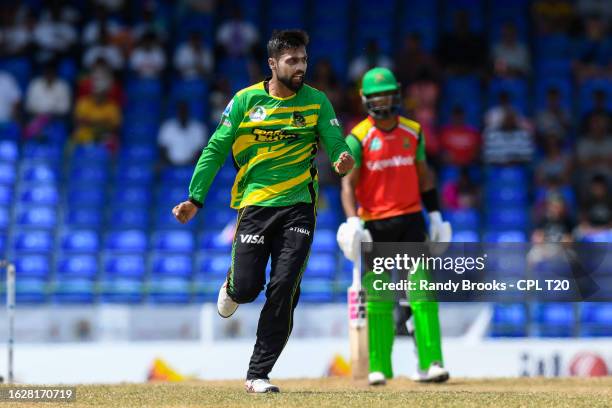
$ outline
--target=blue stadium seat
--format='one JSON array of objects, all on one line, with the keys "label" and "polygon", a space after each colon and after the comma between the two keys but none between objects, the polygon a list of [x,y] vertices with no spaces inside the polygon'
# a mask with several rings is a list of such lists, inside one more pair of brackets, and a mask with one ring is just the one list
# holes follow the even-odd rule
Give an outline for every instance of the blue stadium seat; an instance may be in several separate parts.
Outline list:
[{"label": "blue stadium seat", "polygon": [[453,230],[452,241],[454,242],[458,242],[471,243],[480,242],[480,238],[478,232],[474,230],[456,230],[458,231]]},{"label": "blue stadium seat", "polygon": [[493,314],[491,324],[491,329],[490,333],[491,337],[525,337],[527,334],[527,323],[528,319],[526,307],[524,304],[493,304]]},{"label": "blue stadium seat", "polygon": [[509,230],[504,231],[490,231],[485,233],[483,242],[494,243],[522,243],[527,242],[527,237],[525,231]]},{"label": "blue stadium seat", "polygon": [[11,140],[0,140],[0,162],[13,162],[17,161],[19,155],[17,143]]},{"label": "blue stadium seat", "polygon": [[312,246],[312,252],[334,252],[338,250],[336,239],[336,231],[334,230],[317,229],[314,235],[314,238]]},{"label": "blue stadium seat", "polygon": [[137,185],[124,186],[123,183],[127,181],[127,180],[121,177],[120,183],[117,183],[113,195],[112,199],[114,203],[123,205],[148,206],[152,200],[152,194],[151,189],[145,186]]},{"label": "blue stadium seat", "polygon": [[105,248],[109,250],[124,252],[141,252],[147,250],[147,237],[144,231],[135,229],[131,229],[127,230],[121,230],[108,233],[105,240]]},{"label": "blue stadium seat", "polygon": [[59,173],[56,167],[46,163],[29,163],[21,166],[20,172],[22,181],[31,183],[52,184],[59,180]]},{"label": "blue stadium seat", "polygon": [[97,255],[87,255],[83,254],[73,255],[66,255],[64,254],[57,260],[56,269],[57,276],[72,278],[95,279],[98,273],[98,262]]},{"label": "blue stadium seat", "polygon": [[526,207],[521,208],[519,207],[515,208],[495,209],[493,206],[487,215],[487,226],[489,230],[526,230],[529,225],[529,216]]},{"label": "blue stadium seat", "polygon": [[61,248],[64,252],[77,253],[94,253],[100,250],[100,242],[98,233],[94,230],[86,229],[72,229],[68,230],[64,230],[61,234]]},{"label": "blue stadium seat", "polygon": [[144,285],[142,280],[134,279],[116,278],[118,279],[106,279],[101,282],[102,291],[100,298],[101,302],[105,303],[134,304],[142,303],[144,298]]},{"label": "blue stadium seat", "polygon": [[180,202],[184,201],[188,195],[187,187],[180,186],[172,184],[170,185],[163,183],[160,187],[155,194],[155,201],[157,205],[166,207],[170,209],[175,205]]},{"label": "blue stadium seat", "polygon": [[52,297],[55,302],[61,304],[89,304],[93,303],[96,297],[96,290],[95,283],[92,279],[74,278],[59,278],[54,283],[54,291]]},{"label": "blue stadium seat", "polygon": [[[173,207],[179,201],[177,201],[172,204],[157,207],[154,214],[153,225],[155,229],[174,229],[180,226],[185,229],[191,230],[195,230],[197,227],[197,222],[191,222],[187,224],[182,225],[178,222],[174,216],[171,211]],[[199,214],[196,218],[198,217],[203,218]]]},{"label": "blue stadium seat", "polygon": [[58,221],[57,211],[54,207],[46,206],[39,206],[33,207],[29,206],[27,207],[22,207],[17,209],[16,214],[16,221],[21,227],[42,229],[43,228],[47,228],[51,229],[57,227]]},{"label": "blue stadium seat", "polygon": [[147,79],[139,78],[137,79],[129,79],[127,85],[127,94],[129,97],[129,102],[141,100],[160,100],[162,95],[162,84],[160,80],[156,79]]},{"label": "blue stadium seat", "polygon": [[190,282],[188,279],[174,278],[162,278],[160,279],[151,279],[150,286],[149,299],[152,303],[167,304],[182,304],[189,303],[191,299],[191,291]]},{"label": "blue stadium seat", "polygon": [[187,279],[190,278],[193,273],[193,263],[190,255],[154,255],[152,261],[152,268],[151,272],[153,277],[179,277]]},{"label": "blue stadium seat", "polygon": [[157,100],[144,100],[140,101],[131,101],[126,107],[124,114],[124,121],[137,122],[156,123],[161,114],[162,106],[161,101]]},{"label": "blue stadium seat", "polygon": [[95,229],[100,227],[102,223],[103,214],[100,209],[93,207],[89,207],[79,208],[78,205],[64,207],[64,216],[63,221],[65,226],[73,228],[91,228]]},{"label": "blue stadium seat", "polygon": [[317,217],[317,228],[326,229],[337,229],[340,223],[344,221],[343,217],[339,215],[337,211],[328,209],[324,211],[319,211]]},{"label": "blue stadium seat", "polygon": [[231,265],[231,255],[227,254],[210,254],[206,253],[198,258],[197,263],[198,263],[197,272],[200,275],[221,278],[219,279],[224,280]]},{"label": "blue stadium seat", "polygon": [[179,166],[175,167],[168,167],[162,171],[162,182],[168,185],[183,186],[188,186],[192,176],[194,170],[193,166]]},{"label": "blue stadium seat", "polygon": [[53,250],[54,242],[52,233],[46,230],[33,230],[31,231],[20,231],[15,234],[13,238],[13,247],[15,251],[30,252],[47,252]]},{"label": "blue stadium seat", "polygon": [[69,187],[67,194],[67,199],[69,203],[78,204],[80,206],[90,206],[101,207],[107,203],[105,199],[106,194],[104,188],[96,185],[92,186],[86,185],[78,185]]},{"label": "blue stadium seat", "polygon": [[534,315],[536,326],[536,334],[540,337],[574,337],[575,316],[574,305],[570,303],[546,303],[535,305]]},{"label": "blue stadium seat", "polygon": [[8,206],[0,206],[0,229],[2,230],[6,230],[9,228],[10,222],[10,210]]},{"label": "blue stadium seat", "polygon": [[109,171],[107,166],[95,163],[91,165],[85,165],[85,163],[81,166],[74,166],[70,172],[70,182],[74,184],[78,184],[80,183],[90,185],[104,185],[107,181],[109,177]]},{"label": "blue stadium seat", "polygon": [[78,163],[80,168],[84,163],[85,165],[92,164],[104,164],[108,162],[110,158],[110,152],[105,146],[96,144],[90,144],[84,145],[80,144],[82,145],[77,145],[72,153],[72,159],[73,163]]},{"label": "blue stadium seat", "polygon": [[125,279],[141,279],[144,277],[146,270],[146,264],[144,255],[136,255],[132,254],[128,255],[121,254],[105,253],[103,263],[105,274],[108,278],[116,279],[120,278]]},{"label": "blue stadium seat", "polygon": [[220,230],[224,228],[229,224],[235,224],[237,217],[237,211],[226,206],[220,206],[207,203],[203,210],[203,214],[198,215],[200,223],[203,228],[216,229]]},{"label": "blue stadium seat", "polygon": [[283,3],[283,7],[270,7],[266,9],[267,24],[268,32],[281,27],[305,28],[305,16],[307,15],[306,2],[303,0],[289,0],[284,2]]},{"label": "blue stadium seat", "polygon": [[486,173],[487,183],[502,184],[522,185],[527,178],[528,180],[528,173],[526,168],[521,166],[487,166]]},{"label": "blue stadium seat", "polygon": [[127,207],[120,204],[115,204],[111,210],[109,220],[110,224],[120,226],[123,228],[146,229],[149,225],[150,220],[149,207],[141,205],[139,206]]},{"label": "blue stadium seat", "polygon": [[475,76],[454,76],[446,79],[443,89],[442,108],[441,116],[443,121],[447,121],[452,111],[455,106],[460,106],[464,109],[466,120],[469,124],[476,126],[480,126],[482,109],[481,87],[479,78]]},{"label": "blue stadium seat", "polygon": [[300,286],[300,299],[302,302],[317,303],[328,303],[334,300],[334,290],[333,281],[328,279],[312,279],[304,277]]},{"label": "blue stadium seat", "polygon": [[39,304],[47,302],[47,282],[40,279],[33,279],[29,278],[27,279],[22,279],[16,280],[15,291],[15,295],[17,305],[24,304]]},{"label": "blue stadium seat", "polygon": [[528,195],[527,186],[522,184],[520,185],[507,185],[503,186],[497,185],[493,185],[486,189],[485,200],[485,204],[486,208],[497,209],[503,205],[523,208],[528,205]]},{"label": "blue stadium seat", "polygon": [[168,230],[153,232],[151,239],[151,248],[158,251],[177,252],[191,252],[195,246],[194,238],[192,232],[184,229],[178,229],[176,230]]},{"label": "blue stadium seat", "polygon": [[535,60],[536,78],[554,78],[567,79],[571,78],[572,72],[572,61],[568,59],[558,59],[552,60]]},{"label": "blue stadium seat", "polygon": [[0,61],[0,70],[6,71],[12,75],[19,85],[21,89],[21,91],[25,93],[27,86],[30,81],[31,77],[31,70],[32,66],[29,58],[23,57],[14,57],[12,58],[4,59]]},{"label": "blue stadium seat", "polygon": [[580,334],[584,337],[607,337],[612,336],[612,303],[609,302],[605,303],[581,303],[581,319]]},{"label": "blue stadium seat", "polygon": [[47,280],[51,274],[51,267],[50,256],[47,254],[33,254],[23,253],[25,254],[16,253],[14,256],[15,261],[14,262],[17,276],[16,277],[17,280],[33,278],[45,281]]},{"label": "blue stadium seat", "polygon": [[18,123],[10,121],[6,122],[0,123],[0,140],[4,140],[19,141],[21,134],[21,129]]},{"label": "blue stadium seat", "polygon": [[479,212],[474,209],[464,209],[460,210],[449,211],[445,214],[445,218],[451,223],[453,229],[460,230],[478,230],[480,225],[480,216]]},{"label": "blue stadium seat", "polygon": [[58,68],[58,75],[65,80],[72,84],[74,83],[77,77],[79,71],[77,64],[74,59],[69,58],[65,58],[60,61]]},{"label": "blue stadium seat", "polygon": [[14,165],[12,163],[4,162],[0,162],[0,184],[4,184],[13,185],[16,179],[16,173]]},{"label": "blue stadium seat", "polygon": [[[13,203],[13,189],[11,185],[0,184],[0,206],[7,206]],[[0,170],[1,172],[1,167]]]},{"label": "blue stadium seat", "polygon": [[570,39],[567,35],[559,33],[560,34],[540,35],[536,36],[535,41],[535,49],[539,59],[554,60],[570,59],[571,55],[572,44]]},{"label": "blue stadium seat", "polygon": [[120,160],[127,163],[153,163],[157,159],[158,155],[157,147],[153,144],[134,144],[122,147],[120,154]]},{"label": "blue stadium seat", "polygon": [[153,170],[151,166],[143,163],[121,163],[118,168],[116,175],[116,180],[126,184],[137,184],[141,186],[150,184],[153,180]]},{"label": "blue stadium seat", "polygon": [[19,197],[21,204],[28,205],[46,205],[53,206],[58,204],[59,200],[59,195],[57,187],[54,185],[35,185],[31,186],[25,185],[21,185],[21,192]]},{"label": "blue stadium seat", "polygon": [[128,143],[143,143],[151,140],[152,135],[157,135],[158,127],[157,119],[153,119],[149,118],[149,120],[144,122],[139,120],[125,121],[122,130],[123,140]]},{"label": "blue stadium seat", "polygon": [[2,255],[6,252],[7,248],[7,238],[5,234],[0,234],[0,255]]},{"label": "blue stadium seat", "polygon": [[221,229],[217,231],[206,231],[198,235],[199,249],[208,250],[227,250],[231,249],[233,237],[233,235],[227,232],[223,232]]},{"label": "blue stadium seat", "polygon": [[334,254],[329,253],[318,254],[320,253],[314,253],[310,256],[304,276],[309,278],[307,279],[319,278],[333,280],[335,276],[337,264],[337,260]]}]

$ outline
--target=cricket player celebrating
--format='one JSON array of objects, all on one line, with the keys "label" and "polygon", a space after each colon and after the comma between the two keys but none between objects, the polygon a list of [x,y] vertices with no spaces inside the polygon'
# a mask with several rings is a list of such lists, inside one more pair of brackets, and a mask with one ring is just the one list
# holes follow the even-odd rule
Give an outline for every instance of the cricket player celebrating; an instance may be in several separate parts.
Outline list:
[{"label": "cricket player celebrating", "polygon": [[[450,225],[442,220],[433,177],[426,163],[424,135],[419,124],[400,115],[400,87],[391,71],[385,68],[373,68],[364,74],[361,89],[362,100],[369,116],[352,129],[346,140],[355,159],[355,170],[342,179],[342,203],[347,219],[338,230],[338,242],[347,258],[354,261],[360,255],[358,242],[369,233],[373,242],[423,242],[428,239],[434,242],[448,242],[451,237]],[[418,381],[439,382],[446,381],[449,377],[448,371],[443,367],[437,303],[411,301],[411,308],[414,319],[414,327],[418,358],[418,369],[414,379]],[[391,358],[394,333],[393,311],[394,301],[369,301],[366,296],[369,352],[369,380],[372,385],[383,384],[393,376]],[[421,202],[429,213],[430,224],[428,237]]]},{"label": "cricket player celebrating", "polygon": [[232,247],[232,263],[218,297],[218,313],[225,318],[231,317],[240,304],[254,301],[265,285],[265,269],[270,256],[272,269],[266,292],[266,300],[258,322],[257,337],[247,373],[246,390],[253,393],[279,392],[278,387],[270,383],[268,376],[288,340],[293,324],[293,315],[300,293],[300,283],[309,255],[315,227],[318,180],[314,161],[320,139],[336,172],[343,175],[355,165],[333,109],[325,94],[303,83],[307,65],[307,34],[300,30],[275,31],[268,43],[268,63],[273,75],[264,81],[239,91],[228,104],[215,131],[197,163],[189,188],[189,199],[175,206],[172,212],[181,223],[189,222],[202,206],[214,178],[231,150],[237,173],[231,194],[231,207],[238,210],[238,219]]}]

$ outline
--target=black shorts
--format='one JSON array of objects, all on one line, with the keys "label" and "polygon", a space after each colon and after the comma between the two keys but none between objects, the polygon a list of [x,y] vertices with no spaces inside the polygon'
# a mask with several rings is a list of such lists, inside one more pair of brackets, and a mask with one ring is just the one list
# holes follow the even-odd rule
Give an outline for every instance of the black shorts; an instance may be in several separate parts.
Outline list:
[{"label": "black shorts", "polygon": [[369,230],[372,236],[373,242],[425,242],[427,237],[425,221],[422,212],[417,212],[378,220],[366,221],[365,228]]}]

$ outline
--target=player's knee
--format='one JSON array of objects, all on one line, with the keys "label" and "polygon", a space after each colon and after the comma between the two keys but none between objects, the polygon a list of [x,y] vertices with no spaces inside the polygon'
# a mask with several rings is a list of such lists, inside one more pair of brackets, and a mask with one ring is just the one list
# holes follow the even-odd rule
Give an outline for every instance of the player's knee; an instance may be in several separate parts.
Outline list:
[{"label": "player's knee", "polygon": [[228,295],[236,302],[240,304],[248,303],[252,302],[256,299],[263,288],[262,286],[254,285],[236,285],[230,293],[228,290]]}]

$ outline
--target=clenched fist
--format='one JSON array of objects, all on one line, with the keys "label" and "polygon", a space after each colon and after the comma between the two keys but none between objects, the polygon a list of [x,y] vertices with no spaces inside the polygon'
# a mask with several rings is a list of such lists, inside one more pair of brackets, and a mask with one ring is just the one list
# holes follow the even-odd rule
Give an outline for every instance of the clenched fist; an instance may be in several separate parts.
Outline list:
[{"label": "clenched fist", "polygon": [[175,217],[180,223],[185,224],[194,217],[198,210],[198,207],[190,201],[184,201],[177,205],[173,208],[172,212]]},{"label": "clenched fist", "polygon": [[343,152],[338,159],[334,164],[334,168],[337,173],[342,175],[348,173],[354,166],[355,162],[352,156],[348,152]]}]

